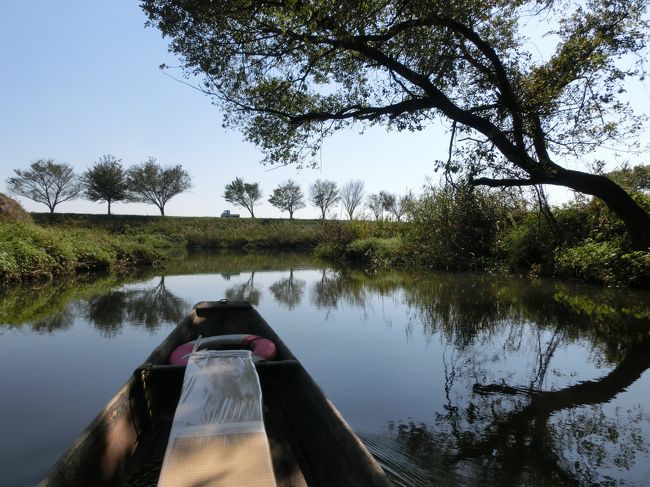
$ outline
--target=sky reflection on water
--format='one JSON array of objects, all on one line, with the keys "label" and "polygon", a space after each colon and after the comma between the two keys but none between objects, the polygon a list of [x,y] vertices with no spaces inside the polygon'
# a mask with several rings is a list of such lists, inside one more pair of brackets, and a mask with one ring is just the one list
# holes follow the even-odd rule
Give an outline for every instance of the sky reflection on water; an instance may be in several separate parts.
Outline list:
[{"label": "sky reflection on water", "polygon": [[0,445],[1,486],[28,485],[38,481],[135,368],[198,300],[226,298],[249,300],[272,325],[400,485],[650,485],[650,293],[613,290],[556,281],[532,281],[476,274],[421,274],[344,272],[323,268],[302,255],[199,255],[146,274],[85,278],[79,281],[10,289],[0,292],[0,383],[5,397],[0,403],[2,428],[14,442]]}]

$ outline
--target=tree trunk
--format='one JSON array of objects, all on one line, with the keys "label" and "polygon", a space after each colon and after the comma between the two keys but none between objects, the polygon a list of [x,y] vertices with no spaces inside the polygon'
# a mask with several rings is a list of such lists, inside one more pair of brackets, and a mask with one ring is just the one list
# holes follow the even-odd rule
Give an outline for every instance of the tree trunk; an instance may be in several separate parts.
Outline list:
[{"label": "tree trunk", "polygon": [[161,216],[165,217],[163,216],[165,216],[164,210],[164,206],[159,206],[160,212],[161,212]]},{"label": "tree trunk", "polygon": [[592,174],[571,170],[562,170],[548,182],[549,184],[565,186],[571,189],[597,197],[603,201],[624,223],[635,248],[639,250],[648,250],[650,246],[650,214],[646,213],[643,208],[638,205],[630,195],[617,184],[605,176]]},{"label": "tree trunk", "polygon": [[492,425],[492,431],[478,443],[461,448],[458,457],[463,458],[474,457],[481,455],[493,455],[495,450],[507,446],[513,437],[525,435],[531,425],[545,422],[553,414],[561,410],[608,403],[617,395],[625,391],[641,377],[650,367],[650,340],[647,339],[630,348],[621,361],[612,371],[600,378],[578,383],[559,390],[539,391],[533,394],[530,403],[522,409],[514,412],[501,421],[495,421]]},{"label": "tree trunk", "polygon": [[624,190],[617,184],[605,176],[591,174],[579,171],[565,169],[553,164],[551,174],[539,175],[530,179],[502,179],[480,178],[474,180],[474,185],[486,185],[492,187],[518,186],[536,184],[548,184],[566,187],[575,191],[599,198],[624,222],[634,248],[638,250],[648,250],[650,246],[650,215]]},{"label": "tree trunk", "polygon": [[108,206],[108,215],[111,215],[111,201],[109,200],[107,200]]},{"label": "tree trunk", "polygon": [[293,218],[293,211],[289,210],[290,216],[290,220],[294,219]]}]

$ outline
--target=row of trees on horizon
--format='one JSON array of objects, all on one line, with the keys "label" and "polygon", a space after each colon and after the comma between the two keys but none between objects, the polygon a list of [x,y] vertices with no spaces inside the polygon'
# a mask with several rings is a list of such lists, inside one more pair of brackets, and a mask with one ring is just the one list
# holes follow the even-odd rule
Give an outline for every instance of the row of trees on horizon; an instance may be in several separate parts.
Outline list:
[{"label": "row of trees on horizon", "polygon": [[[46,205],[52,214],[60,203],[80,198],[107,203],[107,212],[111,215],[111,205],[116,202],[138,202],[156,205],[163,217],[165,213],[165,206],[171,198],[190,189],[192,185],[190,175],[181,165],[162,166],[152,157],[127,169],[122,164],[121,160],[111,155],[104,155],[82,174],[78,176],[69,164],[56,162],[52,159],[36,160],[27,170],[14,169],[15,176],[6,179],[9,192]],[[378,221],[386,217],[400,221],[405,217],[408,206],[413,199],[411,192],[399,195],[386,191],[370,194],[366,194],[363,180],[352,180],[339,187],[335,181],[318,179],[309,186],[307,200],[318,209],[323,220],[339,205],[349,219],[372,216]],[[261,201],[264,195],[259,183],[249,183],[238,177],[225,186],[223,197],[226,201],[246,209],[254,219],[255,205]],[[276,186],[267,201],[293,219],[295,211],[306,207],[306,197],[298,183],[290,179]]]},{"label": "row of trees on horizon", "polygon": [[[360,180],[352,180],[339,187],[335,181],[318,179],[308,187],[308,201],[315,207],[319,209],[321,219],[325,219],[336,207],[340,206],[350,220],[368,215],[361,210],[366,209],[378,220],[383,219],[386,215],[390,218],[400,221],[404,218],[409,204],[413,199],[411,192],[401,196],[385,191],[366,195],[364,182]],[[290,179],[276,186],[267,202],[289,215],[289,219],[293,219],[294,212],[306,207],[305,199],[306,197],[298,183]],[[263,199],[263,194],[259,183],[246,183],[241,178],[237,178],[226,186],[223,196],[225,200],[248,210],[254,219],[254,205]]]},{"label": "row of trees on horizon", "polygon": [[101,201],[107,203],[110,216],[112,203],[120,201],[127,202],[139,202],[156,205],[163,216],[166,203],[175,196],[191,188],[191,176],[180,165],[164,167],[157,163],[156,158],[150,157],[145,161],[126,170],[122,165],[120,160],[111,155],[104,155],[81,175],[77,175],[69,164],[56,162],[52,159],[36,160],[27,170],[14,169],[15,176],[6,179],[9,192],[46,205],[52,214],[60,203],[82,197],[94,202]]}]

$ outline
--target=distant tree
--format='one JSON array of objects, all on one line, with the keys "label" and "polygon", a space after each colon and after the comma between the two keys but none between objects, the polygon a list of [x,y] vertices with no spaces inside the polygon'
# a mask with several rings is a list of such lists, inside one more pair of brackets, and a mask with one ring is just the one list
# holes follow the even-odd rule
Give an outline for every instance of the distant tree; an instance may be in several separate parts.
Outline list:
[{"label": "distant tree", "polygon": [[111,203],[118,201],[125,200],[128,194],[127,189],[126,171],[123,168],[120,160],[111,155],[105,155],[100,157],[96,163],[84,173],[81,179],[82,184],[86,198],[93,202],[100,201],[105,201],[108,206],[108,214],[111,215]]},{"label": "distant tree", "polygon": [[382,212],[392,213],[391,210],[395,205],[396,199],[396,195],[387,191],[382,190],[379,194],[380,200],[381,200]]},{"label": "distant tree", "polygon": [[254,213],[254,204],[261,199],[263,195],[258,183],[246,183],[240,178],[236,178],[235,180],[225,186],[223,198],[227,201],[245,208],[250,212],[252,218],[255,218]]},{"label": "distant tree", "polygon": [[364,194],[364,183],[360,180],[356,180],[347,182],[341,189],[341,198],[342,204],[347,213],[350,220],[352,220],[354,215],[355,210],[359,207],[362,202]]},{"label": "distant tree", "polygon": [[163,167],[157,163],[155,158],[149,157],[147,161],[128,169],[127,175],[128,201],[150,203],[158,207],[162,216],[165,216],[164,210],[166,203],[175,196],[191,188],[191,178],[188,172],[183,169],[181,165],[170,167]]},{"label": "distant tree", "polygon": [[63,163],[57,163],[52,159],[34,161],[28,170],[14,170],[15,176],[7,179],[7,184],[10,192],[46,205],[52,214],[57,204],[76,198],[82,189],[71,165]]},{"label": "distant tree", "polygon": [[383,209],[393,215],[397,221],[402,221],[402,219],[405,215],[413,198],[410,193],[400,196],[385,192],[381,192]]},{"label": "distant tree", "polygon": [[375,220],[379,220],[382,218],[384,209],[384,202],[381,194],[373,194],[368,195],[366,204],[369,210],[371,211],[375,218]]},{"label": "distant tree", "polygon": [[268,202],[282,211],[288,211],[291,219],[293,219],[293,213],[297,210],[305,207],[303,192],[298,184],[291,180],[290,179],[273,190],[273,193]]},{"label": "distant tree", "polygon": [[327,209],[337,204],[340,199],[340,194],[335,181],[323,180],[317,179],[310,187],[310,194],[309,198],[313,205],[320,208],[323,221],[326,217]]}]

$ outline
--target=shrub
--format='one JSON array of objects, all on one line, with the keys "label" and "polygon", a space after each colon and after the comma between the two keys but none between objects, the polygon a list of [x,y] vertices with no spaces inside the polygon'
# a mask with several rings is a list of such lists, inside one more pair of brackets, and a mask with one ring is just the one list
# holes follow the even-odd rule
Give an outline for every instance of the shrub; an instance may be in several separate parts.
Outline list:
[{"label": "shrub", "polygon": [[464,269],[483,268],[494,259],[496,236],[499,222],[504,219],[505,208],[493,196],[466,185],[441,189],[431,188],[411,205],[411,222],[404,234],[404,244],[408,251],[412,264],[430,268],[459,270]]},{"label": "shrub", "polygon": [[347,261],[360,264],[371,269],[396,265],[403,263],[403,258],[401,238],[383,239],[375,237],[371,238],[356,240],[347,245],[344,256]]},{"label": "shrub", "polygon": [[554,270],[554,258],[553,253],[557,242],[548,222],[543,216],[535,214],[529,214],[522,221],[500,233],[497,243],[499,256],[509,270],[516,272],[527,273],[533,268],[539,269],[541,274],[551,275]]},{"label": "shrub", "polygon": [[589,240],[577,246],[568,248],[561,248],[556,251],[556,268],[559,275],[597,282],[612,286],[650,286],[650,252],[626,250],[619,241],[611,241],[597,242]]}]

